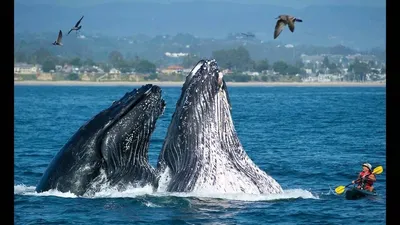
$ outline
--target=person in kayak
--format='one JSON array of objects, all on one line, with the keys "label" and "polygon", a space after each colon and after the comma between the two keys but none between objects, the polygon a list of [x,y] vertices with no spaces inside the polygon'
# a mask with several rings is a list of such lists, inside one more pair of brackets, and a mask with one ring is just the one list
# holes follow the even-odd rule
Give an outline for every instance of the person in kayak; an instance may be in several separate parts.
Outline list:
[{"label": "person in kayak", "polygon": [[367,163],[363,163],[365,164],[362,164],[362,171],[360,172],[357,180],[353,180],[352,183],[358,184],[357,188],[366,190],[371,191],[374,189],[373,184],[376,180],[376,176],[372,173],[372,168],[371,164]]}]

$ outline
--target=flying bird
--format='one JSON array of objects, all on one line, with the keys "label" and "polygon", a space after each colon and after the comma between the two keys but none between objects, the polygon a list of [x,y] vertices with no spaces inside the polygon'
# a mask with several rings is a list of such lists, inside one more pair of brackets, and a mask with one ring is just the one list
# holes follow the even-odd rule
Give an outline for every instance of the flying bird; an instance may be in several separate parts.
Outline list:
[{"label": "flying bird", "polygon": [[67,35],[69,35],[71,31],[75,30],[76,32],[81,29],[81,27],[83,26],[79,25],[84,16],[82,16],[78,22],[77,22],[73,28],[71,28]]},{"label": "flying bird", "polygon": [[249,33],[243,33],[242,31],[241,35],[248,37],[255,37],[255,35],[251,33],[247,32]]},{"label": "flying bird", "polygon": [[59,45],[61,46],[64,44],[61,43],[62,39],[62,32],[60,29],[57,39],[51,44],[55,45]]},{"label": "flying bird", "polygon": [[294,32],[295,26],[294,27],[295,22],[302,22],[302,20],[289,15],[280,15],[274,19],[279,19],[276,23],[275,29],[274,32],[274,39],[276,39],[280,34],[285,26],[288,25],[289,28],[291,32]]}]

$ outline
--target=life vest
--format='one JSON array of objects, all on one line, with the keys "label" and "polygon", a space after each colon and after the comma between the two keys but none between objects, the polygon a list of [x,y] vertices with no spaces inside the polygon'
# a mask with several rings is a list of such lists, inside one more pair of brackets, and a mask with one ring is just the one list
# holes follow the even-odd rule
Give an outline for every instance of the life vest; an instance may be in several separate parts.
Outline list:
[{"label": "life vest", "polygon": [[[363,181],[361,179],[358,183],[362,185],[364,189],[367,188],[371,187],[372,186],[374,182],[370,179],[366,179],[368,180],[364,180],[364,183],[360,183]],[[367,177],[372,174],[371,172],[367,171],[368,172],[361,171],[359,174],[359,178],[362,179],[362,178]]]}]

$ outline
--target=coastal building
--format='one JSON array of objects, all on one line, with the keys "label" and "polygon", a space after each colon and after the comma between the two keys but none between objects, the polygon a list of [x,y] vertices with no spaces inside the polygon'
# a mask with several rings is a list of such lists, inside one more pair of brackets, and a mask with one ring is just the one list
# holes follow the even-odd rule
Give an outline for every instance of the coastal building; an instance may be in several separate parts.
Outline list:
[{"label": "coastal building", "polygon": [[62,72],[70,74],[68,73],[70,73],[74,70],[73,69],[72,65],[66,64],[65,63],[62,69]]},{"label": "coastal building", "polygon": [[335,82],[342,81],[343,77],[344,76],[332,74],[319,74],[318,76],[314,75],[312,75],[302,78],[302,81],[305,82]]},{"label": "coastal building", "polygon": [[185,69],[181,66],[175,65],[171,65],[173,66],[170,66],[166,68],[161,70],[161,73],[168,74],[176,73],[180,73],[184,71],[182,70]]},{"label": "coastal building", "polygon": [[241,73],[247,75],[252,76],[258,76],[261,74],[259,72],[246,71],[244,72]]},{"label": "coastal building", "polygon": [[39,73],[41,69],[40,65],[35,65],[24,63],[16,63],[14,66],[14,72],[15,74],[26,75],[31,74],[35,74]]},{"label": "coastal building", "polygon": [[111,68],[113,69],[110,69],[109,74],[112,75],[120,75],[121,73],[121,71],[115,68]]},{"label": "coastal building", "polygon": [[310,76],[302,78],[302,82],[318,82],[318,77],[316,76]]},{"label": "coastal building", "polygon": [[229,69],[224,69],[221,71],[224,75],[234,73]]},{"label": "coastal building", "polygon": [[304,69],[307,75],[308,74],[312,74],[312,69]]},{"label": "coastal building", "polygon": [[55,68],[56,73],[57,72],[61,72],[63,68],[63,66],[61,65],[56,65]]},{"label": "coastal building", "polygon": [[108,74],[108,78],[111,80],[121,80],[121,71],[115,68],[114,68],[110,69],[110,70]]}]

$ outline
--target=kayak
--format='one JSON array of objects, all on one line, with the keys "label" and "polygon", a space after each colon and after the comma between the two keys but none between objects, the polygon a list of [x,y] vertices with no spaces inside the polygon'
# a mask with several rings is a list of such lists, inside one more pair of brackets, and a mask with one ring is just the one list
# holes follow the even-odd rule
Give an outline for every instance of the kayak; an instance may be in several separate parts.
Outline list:
[{"label": "kayak", "polygon": [[345,196],[346,199],[349,200],[356,200],[364,197],[371,196],[377,196],[377,193],[375,191],[369,192],[371,191],[362,190],[354,187],[346,191]]}]

